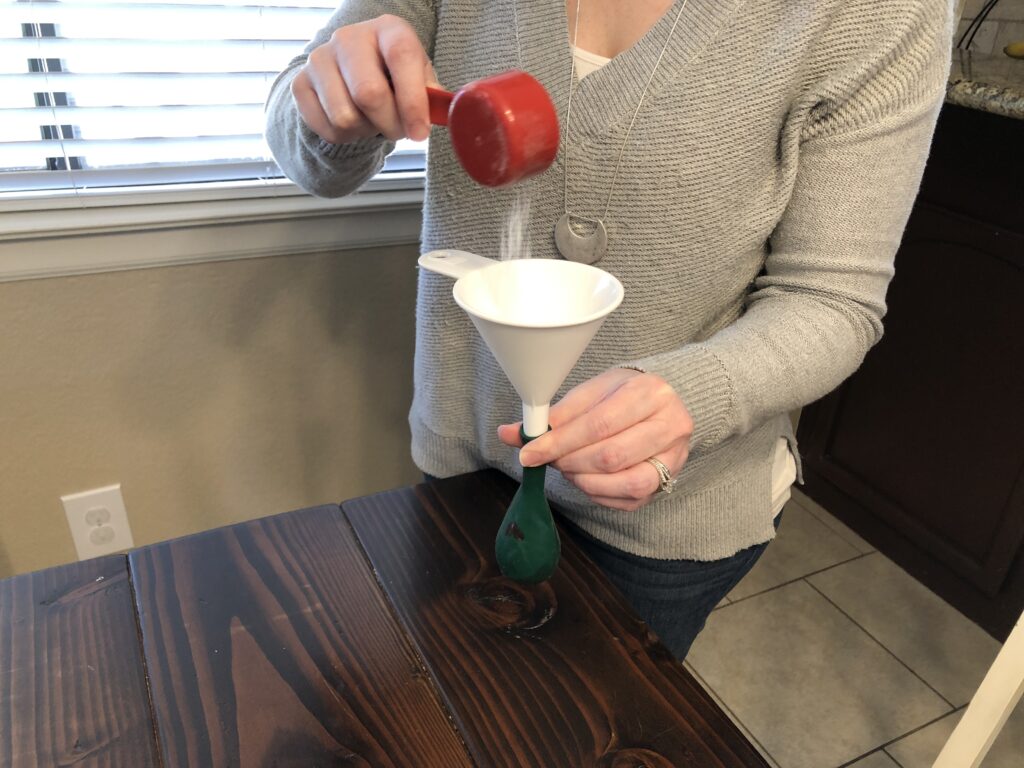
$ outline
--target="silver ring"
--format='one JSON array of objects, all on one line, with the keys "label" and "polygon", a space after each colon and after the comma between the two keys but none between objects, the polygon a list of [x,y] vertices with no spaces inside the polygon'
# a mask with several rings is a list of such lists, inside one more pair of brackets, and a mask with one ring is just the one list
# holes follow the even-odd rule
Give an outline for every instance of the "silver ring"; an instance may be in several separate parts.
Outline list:
[{"label": "silver ring", "polygon": [[655,468],[659,476],[659,491],[666,494],[673,493],[675,486],[675,480],[667,466],[660,460],[654,457],[644,460]]}]

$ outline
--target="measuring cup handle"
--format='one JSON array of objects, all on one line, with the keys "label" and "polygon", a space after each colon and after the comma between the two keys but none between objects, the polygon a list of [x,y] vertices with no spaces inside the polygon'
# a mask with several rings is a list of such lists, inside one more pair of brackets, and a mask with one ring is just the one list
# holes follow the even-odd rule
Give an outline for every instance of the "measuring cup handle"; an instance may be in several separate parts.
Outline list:
[{"label": "measuring cup handle", "polygon": [[451,103],[454,97],[454,94],[439,88],[428,86],[426,88],[428,100],[430,122],[435,125],[444,126],[448,125],[448,116]]}]

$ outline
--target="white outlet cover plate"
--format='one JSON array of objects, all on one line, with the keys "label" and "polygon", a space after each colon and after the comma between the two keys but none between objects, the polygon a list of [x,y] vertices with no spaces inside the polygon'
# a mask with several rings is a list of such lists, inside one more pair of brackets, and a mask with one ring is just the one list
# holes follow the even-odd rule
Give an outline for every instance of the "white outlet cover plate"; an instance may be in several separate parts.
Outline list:
[{"label": "white outlet cover plate", "polygon": [[[61,497],[79,561],[103,555],[124,551],[134,546],[120,484],[67,495]],[[99,527],[94,523],[103,519],[102,530],[99,535],[92,535]]]}]

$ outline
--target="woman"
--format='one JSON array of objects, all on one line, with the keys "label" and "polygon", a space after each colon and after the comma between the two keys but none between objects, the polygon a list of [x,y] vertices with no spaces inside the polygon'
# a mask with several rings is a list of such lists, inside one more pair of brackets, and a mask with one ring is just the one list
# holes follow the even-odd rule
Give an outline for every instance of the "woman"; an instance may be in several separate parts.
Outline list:
[{"label": "woman", "polygon": [[547,87],[558,108],[563,136],[555,166],[516,189],[477,187],[461,170],[443,133],[430,142],[422,248],[456,248],[497,257],[507,213],[518,201],[529,201],[530,216],[524,238],[534,258],[577,257],[605,233],[599,266],[622,280],[626,296],[579,361],[550,417],[552,430],[519,451],[518,424],[500,424],[520,409],[517,397],[463,312],[452,302],[450,280],[424,271],[419,276],[414,401],[410,415],[414,461],[429,475],[445,476],[492,466],[516,477],[522,465],[553,464],[547,489],[582,544],[680,660],[708,614],[763,553],[796,473],[795,442],[787,413],[824,395],[854,371],[880,334],[893,258],[920,180],[948,71],[952,16],[949,0],[640,0],[628,4],[606,0],[349,0],[275,83],[268,104],[267,138],[285,174],[316,195],[349,194],[378,170],[397,138],[425,139],[429,132],[424,86],[437,81],[450,88],[511,68],[527,70]]}]

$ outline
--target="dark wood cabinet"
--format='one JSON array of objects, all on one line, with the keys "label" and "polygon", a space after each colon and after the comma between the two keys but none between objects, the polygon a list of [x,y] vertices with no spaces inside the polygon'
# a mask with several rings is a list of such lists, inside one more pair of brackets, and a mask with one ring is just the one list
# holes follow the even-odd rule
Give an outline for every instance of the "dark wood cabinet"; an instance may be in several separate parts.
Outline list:
[{"label": "dark wood cabinet", "polygon": [[1000,640],[1006,636],[1024,607],[1024,121],[947,105],[942,113],[922,187],[896,259],[896,275],[889,292],[885,335],[857,372],[837,390],[803,411],[799,431],[808,494]]}]

